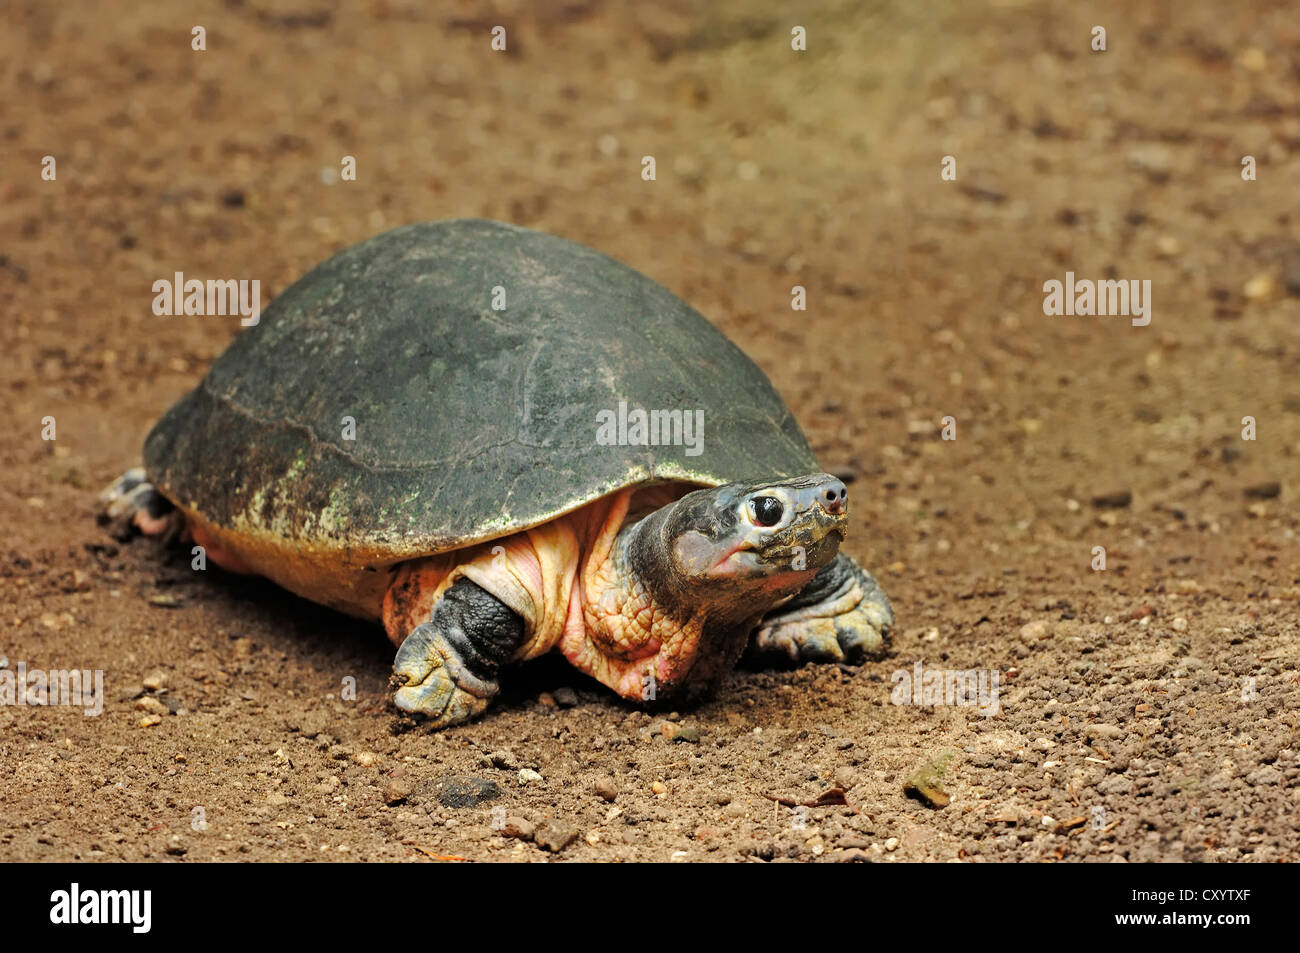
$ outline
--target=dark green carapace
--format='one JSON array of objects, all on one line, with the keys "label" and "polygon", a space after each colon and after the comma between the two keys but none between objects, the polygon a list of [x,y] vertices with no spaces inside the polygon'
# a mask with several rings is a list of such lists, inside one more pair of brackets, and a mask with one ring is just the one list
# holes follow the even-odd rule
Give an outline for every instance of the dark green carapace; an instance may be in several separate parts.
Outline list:
[{"label": "dark green carapace", "polygon": [[[221,526],[270,526],[289,538],[388,553],[394,559],[443,551],[540,523],[622,487],[658,480],[683,480],[704,485],[785,477],[818,469],[814,456],[789,410],[759,369],[701,315],[662,286],[602,253],[560,238],[490,221],[456,220],[401,227],[344,250],[315,268],[281,294],[214,364],[205,379],[161,419],[147,439],[144,464],[161,491]],[[597,413],[617,410],[620,400],[632,407],[704,411],[702,454],[686,455],[682,446],[598,445]],[[346,417],[354,421],[355,439],[345,439]]]}]

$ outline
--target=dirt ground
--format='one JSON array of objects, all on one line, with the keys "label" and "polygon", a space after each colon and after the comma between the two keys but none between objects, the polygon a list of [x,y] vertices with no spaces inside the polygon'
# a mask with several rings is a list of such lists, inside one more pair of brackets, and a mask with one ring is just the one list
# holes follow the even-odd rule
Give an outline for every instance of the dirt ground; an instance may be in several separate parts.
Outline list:
[{"label": "dirt ground", "polygon": [[[0,383],[4,404],[0,666],[104,671],[104,712],[0,705],[0,859],[105,860],[1265,861],[1297,860],[1300,544],[1292,500],[1300,488],[1300,221],[1300,31],[1291,2],[919,3],[772,2],[328,3],[261,0],[56,4],[18,0],[1,13]],[[739,672],[713,701],[677,712],[640,712],[555,660],[511,671],[501,703],[482,721],[436,734],[403,728],[386,701],[392,651],[380,628],[334,615],[261,582],[190,570],[187,555],[145,540],[118,545],[95,524],[95,493],[138,458],[145,433],[239,331],[237,317],[156,318],[151,283],[172,275],[260,278],[265,302],[328,254],[392,226],[455,216],[496,217],[596,246],[660,281],[708,315],[764,368],[803,424],[824,466],[851,481],[852,531],[845,549],[877,573],[899,616],[889,657],[869,664]],[[1044,315],[1043,282],[1081,277],[1151,280],[1151,321]],[[892,704],[895,675],[915,666],[998,673],[999,710]],[[950,802],[941,808],[903,789],[926,764]],[[342,156],[356,156],[356,181],[339,180]],[[807,27],[807,52],[791,51],[793,26]],[[807,311],[791,310],[791,286],[807,288]],[[494,25],[507,26],[507,51],[490,49]],[[1095,25],[1107,28],[1107,50],[1090,50]],[[206,51],[191,50],[193,26],[206,27]],[[43,156],[56,157],[57,179],[41,179]]]}]

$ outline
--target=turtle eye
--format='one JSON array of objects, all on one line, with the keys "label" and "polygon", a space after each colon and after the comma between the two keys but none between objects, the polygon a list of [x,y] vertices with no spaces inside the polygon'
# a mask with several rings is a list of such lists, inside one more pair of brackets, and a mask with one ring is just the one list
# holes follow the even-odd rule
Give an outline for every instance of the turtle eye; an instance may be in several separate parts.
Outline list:
[{"label": "turtle eye", "polygon": [[774,497],[768,496],[763,496],[749,500],[750,512],[755,523],[760,526],[769,527],[776,525],[781,519],[784,511],[781,501]]}]

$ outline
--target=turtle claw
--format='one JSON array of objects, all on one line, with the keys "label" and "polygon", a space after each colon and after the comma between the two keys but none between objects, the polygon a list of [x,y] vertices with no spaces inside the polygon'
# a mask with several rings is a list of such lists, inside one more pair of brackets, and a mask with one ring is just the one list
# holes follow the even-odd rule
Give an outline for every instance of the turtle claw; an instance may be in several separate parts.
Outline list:
[{"label": "turtle claw", "polygon": [[110,534],[119,541],[126,541],[137,533],[167,538],[178,533],[181,527],[181,515],[166,498],[149,482],[144,468],[134,468],[124,473],[100,494],[101,512],[98,520],[108,527]]},{"label": "turtle claw", "polygon": [[126,471],[101,492],[99,500],[107,506],[112,504],[141,485],[147,483],[146,471],[139,466]]},{"label": "turtle claw", "polygon": [[498,689],[496,682],[483,680],[470,672],[453,646],[432,623],[424,623],[413,630],[400,647],[394,662],[394,682],[406,679],[393,696],[397,707],[408,713],[424,715],[435,729],[467,721],[483,713]]},{"label": "turtle claw", "polygon": [[876,613],[855,610],[840,617],[813,619],[765,626],[755,633],[752,645],[757,654],[769,656],[781,656],[796,664],[808,662],[854,662],[881,654],[888,628],[871,619]]},{"label": "turtle claw", "polygon": [[752,653],[761,657],[782,657],[796,664],[807,662],[854,662],[883,654],[887,636],[893,625],[893,610],[874,578],[842,554],[825,571],[826,579],[815,579],[808,592],[812,599],[796,597],[790,604],[765,618],[754,635],[751,644]]}]

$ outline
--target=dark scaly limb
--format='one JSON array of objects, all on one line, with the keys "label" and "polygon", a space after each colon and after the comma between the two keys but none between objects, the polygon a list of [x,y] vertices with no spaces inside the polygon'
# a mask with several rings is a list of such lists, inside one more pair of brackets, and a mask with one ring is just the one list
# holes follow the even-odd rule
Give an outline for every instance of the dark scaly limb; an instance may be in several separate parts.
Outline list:
[{"label": "dark scaly limb", "polygon": [[434,606],[430,621],[417,626],[401,644],[394,662],[395,703],[401,710],[426,716],[434,727],[440,728],[469,720],[484,712],[499,689],[497,677],[501,668],[523,643],[525,632],[524,619],[470,579],[461,578],[448,589]]}]

